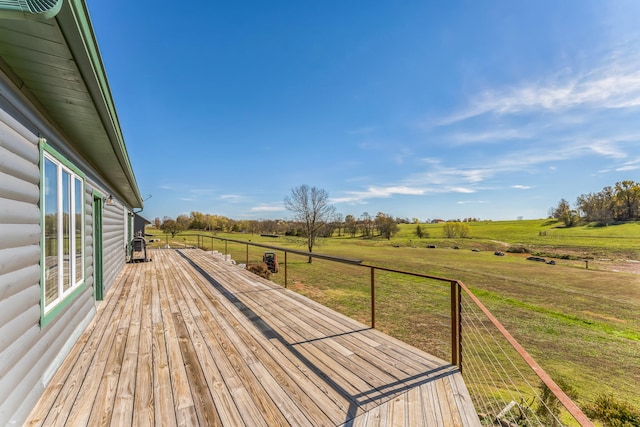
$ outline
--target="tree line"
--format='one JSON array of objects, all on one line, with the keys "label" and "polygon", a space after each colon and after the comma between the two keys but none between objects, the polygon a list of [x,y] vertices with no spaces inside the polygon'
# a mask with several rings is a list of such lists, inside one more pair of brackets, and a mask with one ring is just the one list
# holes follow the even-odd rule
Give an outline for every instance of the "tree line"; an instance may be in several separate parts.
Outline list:
[{"label": "tree line", "polygon": [[[292,219],[288,220],[282,219],[236,220],[223,216],[193,211],[188,215],[182,214],[175,218],[166,216],[162,218],[156,217],[153,222],[154,228],[165,231],[173,237],[180,232],[192,230],[218,232],[240,232],[252,234],[273,234],[305,237],[306,232],[303,221]],[[392,215],[379,212],[375,217],[365,212],[358,217],[351,215],[344,216],[337,213],[319,227],[318,236],[323,237],[340,236],[347,235],[351,237],[366,237],[381,236],[389,238],[396,234],[398,230],[398,224],[404,224],[409,223],[407,219],[393,217]]]},{"label": "tree line", "polygon": [[574,226],[583,223],[595,223],[599,225],[609,225],[620,222],[636,221],[640,220],[640,184],[630,180],[618,181],[614,186],[606,186],[600,192],[585,194],[578,196],[573,207],[563,197],[555,208],[550,209],[550,216],[561,221],[568,227]]},{"label": "tree line", "polygon": [[[338,236],[347,235],[354,238],[359,234],[363,237],[381,236],[389,240],[399,231],[399,224],[409,223],[408,219],[395,218],[391,215],[379,211],[375,217],[366,212],[357,218],[353,215],[344,216],[336,211],[335,207],[330,202],[328,193],[323,189],[302,185],[291,189],[291,194],[284,199],[284,206],[294,215],[291,221],[279,220],[246,220],[236,221],[223,216],[191,212],[191,215],[180,215],[175,219],[166,216],[162,221],[158,216],[154,221],[154,226],[173,238],[179,233],[186,230],[200,230],[218,232],[238,232],[280,235],[300,236],[306,239],[308,252],[311,253],[318,237],[332,237],[337,232]],[[449,238],[460,237],[468,237],[469,227],[465,222],[477,221],[475,218],[465,218],[464,222],[459,220],[447,222],[444,226],[444,235]],[[412,222],[417,226],[414,234],[419,238],[428,237],[428,233],[420,227],[418,219],[414,218]],[[309,262],[313,262],[310,255]]]}]

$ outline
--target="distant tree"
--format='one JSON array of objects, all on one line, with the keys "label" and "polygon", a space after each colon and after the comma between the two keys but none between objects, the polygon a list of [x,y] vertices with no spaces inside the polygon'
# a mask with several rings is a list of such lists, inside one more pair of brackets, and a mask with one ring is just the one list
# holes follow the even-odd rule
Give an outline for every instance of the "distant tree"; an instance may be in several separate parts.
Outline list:
[{"label": "distant tree", "polygon": [[640,217],[640,184],[630,180],[625,180],[615,184],[615,195],[617,211],[617,218],[622,221],[629,221],[637,219]]},{"label": "distant tree", "polygon": [[178,216],[175,221],[176,221],[181,229],[181,231],[190,229],[191,223],[191,217],[184,214],[180,214],[182,215],[178,215]]},{"label": "distant tree", "polygon": [[565,213],[571,209],[569,203],[564,198],[559,201],[559,202],[557,206],[553,211],[552,217],[556,219],[561,220],[565,214]]},{"label": "distant tree", "polygon": [[[311,253],[318,237],[326,223],[330,221],[335,212],[335,207],[329,203],[329,194],[323,189],[306,185],[302,185],[298,187],[292,188],[290,196],[286,197],[284,201],[285,207],[294,214],[295,219],[301,223],[306,234],[308,251]],[[308,262],[312,263],[312,258],[310,255]]]},{"label": "distant tree", "polygon": [[418,224],[416,227],[415,233],[414,233],[417,237],[421,239],[423,238],[427,238],[429,237],[429,233],[421,227],[422,226]]},{"label": "distant tree", "polygon": [[376,217],[375,221],[380,235],[388,239],[388,240],[399,231],[399,226],[395,219],[390,215],[379,212]]},{"label": "distant tree", "polygon": [[230,220],[226,217],[218,215],[211,215],[208,217],[209,229],[215,232],[223,232],[228,229]]},{"label": "distant tree", "polygon": [[325,223],[324,227],[321,228],[320,232],[319,237],[323,237],[327,238],[332,237],[337,227],[337,222],[333,221],[329,221]]},{"label": "distant tree", "polygon": [[363,212],[360,219],[361,228],[362,232],[362,236],[367,237],[372,236],[373,234],[374,223],[373,219],[369,213],[367,212]]},{"label": "distant tree", "polygon": [[173,240],[177,234],[186,229],[182,224],[175,220],[169,217],[164,217],[160,228],[167,236],[167,245],[168,243],[168,236],[170,233]]},{"label": "distant tree", "polygon": [[352,215],[347,215],[344,220],[344,225],[345,233],[348,233],[350,237],[354,238],[356,236],[358,228],[358,224],[354,216]]},{"label": "distant tree", "polygon": [[159,230],[161,226],[162,223],[159,217],[156,217],[154,220],[154,227]]},{"label": "distant tree", "polygon": [[200,212],[191,212],[190,223],[190,224],[189,228],[199,230],[203,230],[208,227],[207,215],[204,214]]},{"label": "distant tree", "polygon": [[585,194],[578,197],[576,201],[576,206],[579,214],[588,222],[595,222],[601,225],[608,225],[614,222],[615,214],[615,204],[616,204],[614,191],[612,187],[605,187],[601,192]]},{"label": "distant tree", "polygon": [[568,202],[563,198],[558,204],[553,213],[553,217],[563,222],[566,227],[571,227],[575,225],[579,222],[580,217],[577,210],[572,210]]},{"label": "distant tree", "polygon": [[338,236],[339,238],[342,234],[342,230],[344,225],[344,218],[342,214],[337,212],[334,216],[333,221],[338,232]]}]

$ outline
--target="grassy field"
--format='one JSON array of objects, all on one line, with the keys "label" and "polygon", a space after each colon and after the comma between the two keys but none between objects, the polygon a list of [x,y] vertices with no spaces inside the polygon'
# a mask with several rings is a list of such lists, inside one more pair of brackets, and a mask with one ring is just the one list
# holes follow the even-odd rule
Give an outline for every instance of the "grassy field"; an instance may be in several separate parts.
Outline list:
[{"label": "grassy field", "polygon": [[[461,280],[466,284],[554,379],[570,384],[577,392],[579,405],[591,402],[600,394],[609,394],[640,408],[640,253],[640,223],[603,227],[580,227],[565,229],[550,221],[526,221],[470,223],[470,237],[463,239],[446,239],[442,237],[442,224],[421,225],[431,237],[419,239],[414,235],[415,225],[404,225],[393,239],[336,237],[322,240],[313,252],[360,259],[368,264]],[[413,277],[376,273],[376,328],[446,359],[450,358],[448,319],[448,285]],[[287,271],[289,287],[326,305],[368,324],[370,320],[369,269],[317,260],[308,265],[306,258],[289,254]],[[289,237],[271,238],[256,235],[222,234],[218,236],[304,250],[303,240]],[[523,247],[531,253],[555,259],[556,265],[527,261],[528,254],[507,253],[503,256],[494,256],[494,250],[506,251],[511,247]],[[228,251],[237,262],[244,263],[247,257],[246,245],[224,244],[216,241],[212,244],[220,252]],[[249,263],[259,262],[263,249],[250,247]],[[175,244],[195,244],[194,238],[185,234],[176,236]],[[283,271],[272,276],[273,281],[283,284]]]}]

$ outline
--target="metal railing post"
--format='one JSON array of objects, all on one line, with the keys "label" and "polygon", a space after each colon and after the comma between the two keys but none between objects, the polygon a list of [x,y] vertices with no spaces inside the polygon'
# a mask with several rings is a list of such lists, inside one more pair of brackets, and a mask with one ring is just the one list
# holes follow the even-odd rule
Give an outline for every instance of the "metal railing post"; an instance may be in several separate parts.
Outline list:
[{"label": "metal railing post", "polygon": [[461,296],[460,287],[457,281],[451,281],[451,336],[452,358],[452,364],[458,366],[458,367],[462,373],[462,362],[461,333]]},{"label": "metal railing post", "polygon": [[284,287],[287,288],[287,251],[284,251]]},{"label": "metal railing post", "polygon": [[371,274],[371,283],[370,281],[371,289],[371,328],[375,330],[375,269],[376,268],[372,267],[370,268]]},{"label": "metal railing post", "polygon": [[249,264],[249,246],[250,245],[246,244],[246,264],[245,264],[248,268]]}]

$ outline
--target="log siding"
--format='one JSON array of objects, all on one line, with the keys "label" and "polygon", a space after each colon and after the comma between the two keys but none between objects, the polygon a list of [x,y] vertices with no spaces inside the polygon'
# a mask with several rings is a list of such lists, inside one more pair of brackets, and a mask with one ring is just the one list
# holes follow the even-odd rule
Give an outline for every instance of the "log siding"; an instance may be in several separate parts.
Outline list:
[{"label": "log siding", "polygon": [[[83,173],[84,185],[84,284],[61,307],[47,323],[43,325],[42,277],[41,260],[42,230],[41,193],[41,137],[32,130],[38,127],[16,112],[26,108],[36,108],[26,103],[14,106],[3,94],[16,89],[6,85],[6,79],[0,79],[0,396],[0,425],[21,424],[33,407],[58,368],[96,312],[96,304],[94,296],[93,221],[92,203],[94,190],[106,195],[112,193],[100,178],[98,172],[87,166],[86,162],[67,161]],[[126,262],[127,219],[131,210],[117,199],[114,204],[104,206],[103,250],[104,258],[104,287],[106,292]],[[52,141],[57,152],[69,152],[69,146],[55,136]]]}]

